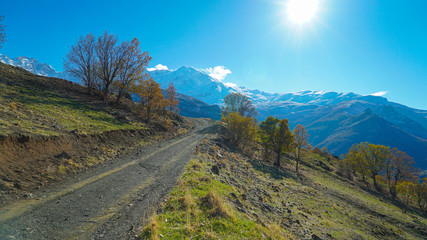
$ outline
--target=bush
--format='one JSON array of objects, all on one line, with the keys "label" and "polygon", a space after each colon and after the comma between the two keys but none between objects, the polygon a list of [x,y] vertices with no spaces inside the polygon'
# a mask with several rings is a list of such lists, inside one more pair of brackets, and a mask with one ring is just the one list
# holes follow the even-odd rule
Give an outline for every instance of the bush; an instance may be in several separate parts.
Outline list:
[{"label": "bush", "polygon": [[227,128],[227,136],[230,142],[233,146],[238,147],[243,143],[247,143],[247,144],[251,145],[251,143],[256,141],[257,131],[256,122],[254,118],[241,116],[239,113],[231,112],[227,116],[223,116],[222,121],[226,124]]}]

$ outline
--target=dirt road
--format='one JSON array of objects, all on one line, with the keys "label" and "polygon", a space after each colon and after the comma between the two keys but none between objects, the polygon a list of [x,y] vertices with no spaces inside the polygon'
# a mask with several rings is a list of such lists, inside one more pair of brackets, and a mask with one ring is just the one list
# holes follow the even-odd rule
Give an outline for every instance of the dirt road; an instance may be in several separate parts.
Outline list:
[{"label": "dirt road", "polygon": [[147,147],[132,155],[81,174],[52,189],[38,193],[30,199],[19,201],[0,210],[0,239],[134,239],[136,233],[146,217],[151,214],[162,200],[176,183],[177,178],[191,157],[193,149],[203,137],[203,129],[211,125],[212,121],[205,119],[193,119],[196,128],[187,135]]}]

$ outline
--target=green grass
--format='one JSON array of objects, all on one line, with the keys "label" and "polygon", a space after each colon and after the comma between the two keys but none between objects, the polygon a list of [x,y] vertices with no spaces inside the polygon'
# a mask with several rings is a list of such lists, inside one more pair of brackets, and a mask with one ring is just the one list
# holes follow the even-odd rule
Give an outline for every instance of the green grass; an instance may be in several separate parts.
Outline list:
[{"label": "green grass", "polygon": [[76,130],[82,133],[91,134],[114,130],[139,129],[143,129],[147,127],[142,123],[136,122],[125,122],[117,119],[103,107],[77,99],[69,94],[65,94],[48,89],[29,88],[16,85],[13,86],[0,83],[0,111],[2,116],[0,120],[0,134],[9,134],[18,131],[34,134],[45,135],[59,135],[65,132]]},{"label": "green grass", "polygon": [[[304,160],[299,176],[295,172],[292,159],[284,159],[284,169],[280,170],[265,162],[253,161],[246,156],[229,152],[205,141],[198,149],[197,160],[192,160],[184,171],[178,185],[169,196],[162,207],[162,212],[155,219],[158,229],[154,228],[155,236],[160,234],[168,239],[310,239],[315,235],[323,239],[424,239],[422,229],[427,229],[427,219],[416,212],[404,213],[401,208],[382,195],[371,190],[362,183],[348,181],[339,176],[333,171],[327,171],[316,165],[316,161],[321,161],[333,169],[338,166],[338,162],[332,161],[311,152],[305,152]],[[215,191],[234,217],[229,218],[211,215],[212,210],[204,207],[203,200],[210,191]],[[219,175],[212,174],[210,168],[214,165],[222,165]],[[149,224],[143,235],[148,239],[152,232]],[[192,201],[187,200],[191,196],[195,203],[193,207],[188,207]]]},{"label": "green grass", "polygon": [[[209,165],[205,162],[199,160],[193,159],[185,170],[177,186],[171,192],[168,199],[163,204],[163,213],[157,216],[145,230],[142,235],[142,239],[154,239],[161,234],[167,239],[269,239],[276,234],[274,227],[265,227],[248,218],[244,215],[231,208],[226,202],[226,196],[235,191],[233,187],[214,179],[209,172]],[[214,210],[210,204],[206,204],[206,196],[213,193],[221,205],[222,210]],[[155,225],[155,229],[151,228]],[[221,214],[221,211],[226,212]]]}]

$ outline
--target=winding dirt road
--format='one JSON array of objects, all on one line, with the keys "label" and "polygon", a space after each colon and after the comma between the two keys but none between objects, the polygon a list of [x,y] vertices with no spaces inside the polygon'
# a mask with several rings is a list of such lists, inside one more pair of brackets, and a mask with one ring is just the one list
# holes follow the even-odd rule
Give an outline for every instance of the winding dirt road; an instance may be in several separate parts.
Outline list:
[{"label": "winding dirt road", "polygon": [[19,201],[0,209],[0,239],[122,239],[134,239],[138,229],[153,212],[161,201],[175,185],[178,177],[190,159],[194,148],[204,137],[202,130],[212,124],[212,120],[204,119],[192,119],[196,127],[188,134],[168,141],[147,147],[130,156],[93,169],[79,175],[55,188],[39,193],[32,199]]}]

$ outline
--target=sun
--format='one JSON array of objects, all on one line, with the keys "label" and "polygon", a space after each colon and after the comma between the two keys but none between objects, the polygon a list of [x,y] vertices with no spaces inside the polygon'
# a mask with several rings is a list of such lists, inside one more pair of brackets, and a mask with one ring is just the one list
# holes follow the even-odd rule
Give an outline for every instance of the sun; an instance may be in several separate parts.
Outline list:
[{"label": "sun", "polygon": [[289,18],[294,22],[298,24],[302,24],[307,22],[311,20],[315,15],[318,9],[318,0],[289,0],[288,4],[287,5],[287,13]]}]

